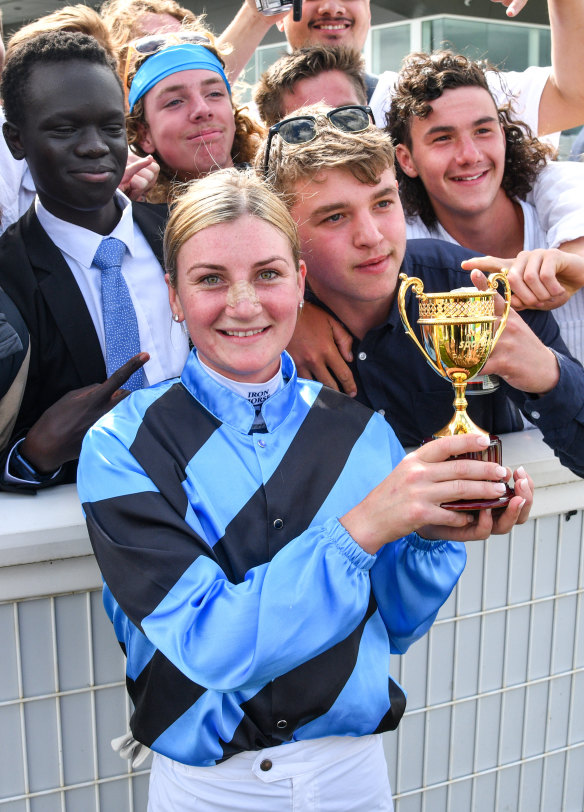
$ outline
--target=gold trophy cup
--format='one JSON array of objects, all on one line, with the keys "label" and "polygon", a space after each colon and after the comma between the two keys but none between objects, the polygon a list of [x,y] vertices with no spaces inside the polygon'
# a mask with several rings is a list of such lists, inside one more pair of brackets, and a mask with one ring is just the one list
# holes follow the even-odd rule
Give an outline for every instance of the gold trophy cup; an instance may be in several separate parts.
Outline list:
[{"label": "gold trophy cup", "polygon": [[[454,416],[447,425],[433,434],[432,439],[460,434],[473,433],[482,434],[490,438],[490,445],[482,452],[472,452],[462,456],[501,463],[502,451],[500,439],[480,428],[471,420],[466,411],[467,403],[465,392],[467,383],[478,375],[487,361],[505,326],[510,308],[511,293],[506,270],[488,275],[488,288],[484,292],[472,288],[443,293],[425,294],[423,282],[418,278],[400,274],[401,284],[398,295],[398,308],[404,328],[432,368],[440,375],[452,383],[455,391]],[[472,502],[462,501],[446,503],[441,506],[456,510],[471,510],[506,506],[514,492],[507,487],[507,493],[498,499]],[[419,341],[408,320],[405,303],[408,288],[413,288],[418,299],[419,311],[418,323],[423,344]],[[505,287],[505,309],[498,327],[495,332],[495,297],[499,280]]]}]

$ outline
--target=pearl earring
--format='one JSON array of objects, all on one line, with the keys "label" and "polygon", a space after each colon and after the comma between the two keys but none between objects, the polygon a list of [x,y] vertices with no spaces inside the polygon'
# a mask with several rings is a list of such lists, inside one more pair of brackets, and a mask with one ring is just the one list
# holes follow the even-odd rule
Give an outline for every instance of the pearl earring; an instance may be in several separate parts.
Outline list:
[{"label": "pearl earring", "polygon": [[175,313],[174,313],[172,317],[173,321],[178,322],[179,320],[179,315]]},{"label": "pearl earring", "polygon": [[300,301],[298,307],[301,312],[304,306],[304,300]]}]

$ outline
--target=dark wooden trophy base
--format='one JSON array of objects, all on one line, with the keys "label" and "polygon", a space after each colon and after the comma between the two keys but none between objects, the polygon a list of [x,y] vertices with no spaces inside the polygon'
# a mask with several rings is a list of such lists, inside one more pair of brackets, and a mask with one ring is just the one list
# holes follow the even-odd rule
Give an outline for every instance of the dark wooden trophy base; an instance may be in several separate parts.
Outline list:
[{"label": "dark wooden trophy base", "polygon": [[[489,500],[460,500],[440,504],[443,508],[456,511],[471,511],[491,508],[493,509],[504,508],[509,502],[514,495],[514,490],[507,485],[505,494],[497,498]],[[474,459],[481,461],[495,462],[500,465],[502,464],[502,444],[500,438],[496,435],[490,434],[490,445],[482,451],[471,452],[453,457],[451,459],[463,458]],[[437,437],[432,437],[423,442],[428,442]]]}]

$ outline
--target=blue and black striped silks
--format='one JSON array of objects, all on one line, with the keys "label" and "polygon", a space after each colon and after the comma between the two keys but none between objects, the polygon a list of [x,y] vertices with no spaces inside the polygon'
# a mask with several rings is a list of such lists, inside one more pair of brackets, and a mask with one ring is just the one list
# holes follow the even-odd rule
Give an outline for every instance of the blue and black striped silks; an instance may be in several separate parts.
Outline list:
[{"label": "blue and black striped silks", "polygon": [[389,676],[389,651],[401,652],[426,632],[461,574],[466,558],[464,545],[452,542],[427,542],[412,534],[387,545],[374,557],[366,553],[337,521],[393,470],[404,454],[387,422],[361,405],[314,382],[298,380],[290,357],[282,356],[286,385],[262,406],[267,433],[248,434],[255,416],[253,405],[207,376],[192,352],[181,378],[132,394],[90,429],[80,458],[78,485],[94,550],[104,578],[104,603],[127,658],[127,686],[135,706],[131,728],[136,739],[186,765],[211,765],[238,752],[327,735],[359,735],[395,728],[405,708],[405,694]]}]

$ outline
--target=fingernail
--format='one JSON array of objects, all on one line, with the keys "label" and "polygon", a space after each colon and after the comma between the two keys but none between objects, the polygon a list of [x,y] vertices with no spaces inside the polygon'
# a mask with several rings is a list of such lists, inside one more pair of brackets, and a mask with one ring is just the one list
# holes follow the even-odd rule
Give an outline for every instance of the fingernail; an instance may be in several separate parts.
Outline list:
[{"label": "fingernail", "polygon": [[521,465],[517,470],[517,474],[518,474],[520,478],[525,478],[527,475],[525,469]]},{"label": "fingernail", "polygon": [[521,510],[525,504],[526,503],[526,499],[523,499],[519,505],[519,510]]},{"label": "fingernail", "polygon": [[507,475],[507,469],[501,466],[498,466],[496,471],[497,475],[498,476],[502,478],[505,477],[506,479]]},{"label": "fingernail", "polygon": [[488,447],[490,443],[490,438],[484,435],[478,435],[477,440],[477,444],[480,446],[484,447]]},{"label": "fingernail", "polygon": [[506,485],[503,483],[494,483],[494,488],[497,493],[504,494],[506,491]]}]

